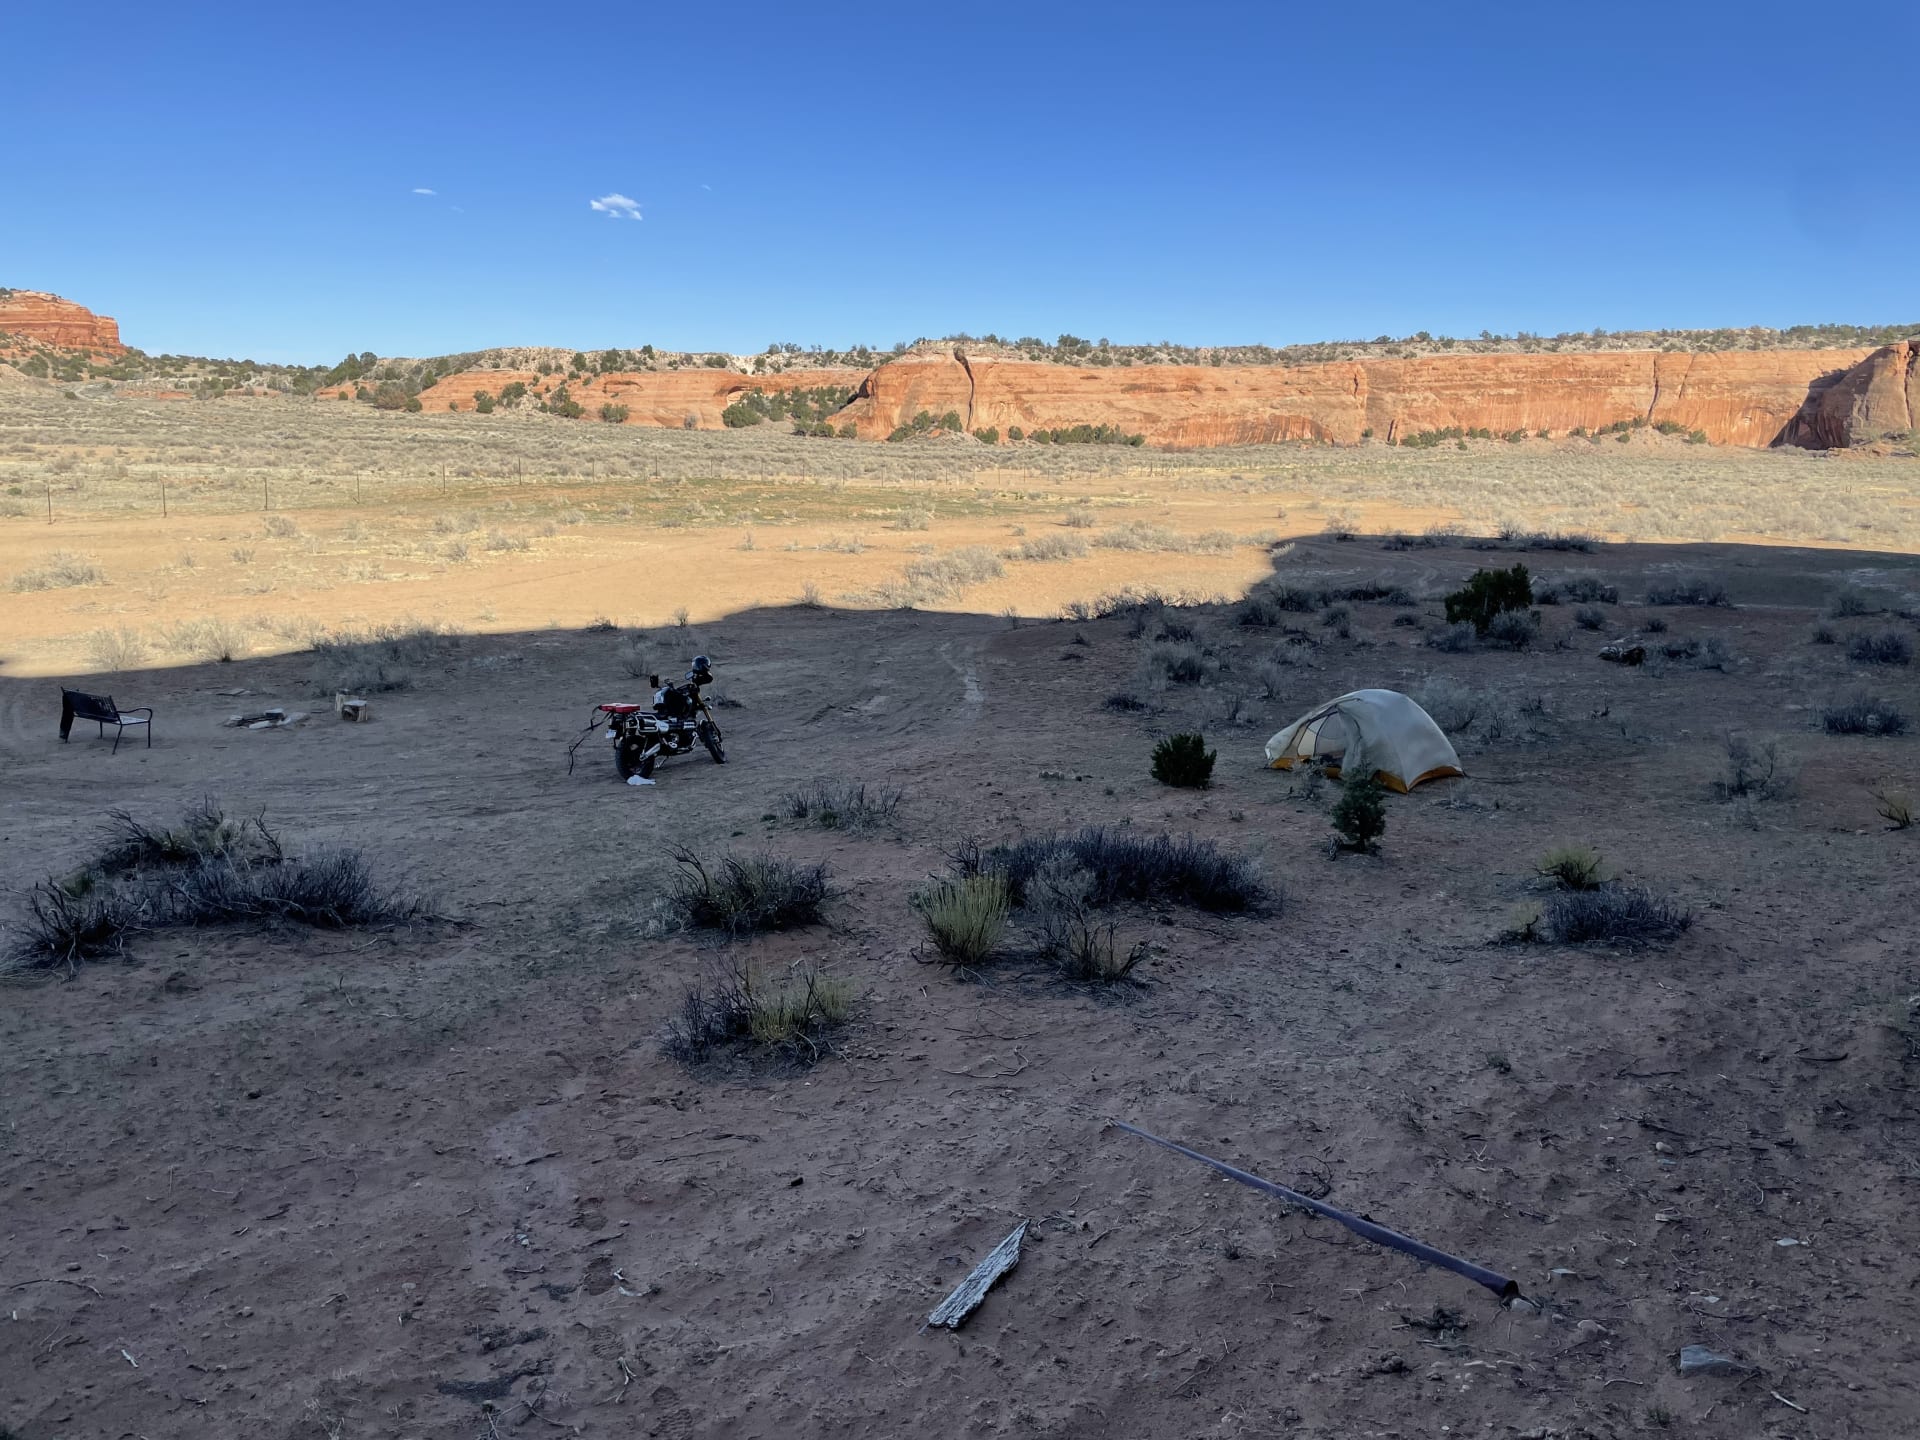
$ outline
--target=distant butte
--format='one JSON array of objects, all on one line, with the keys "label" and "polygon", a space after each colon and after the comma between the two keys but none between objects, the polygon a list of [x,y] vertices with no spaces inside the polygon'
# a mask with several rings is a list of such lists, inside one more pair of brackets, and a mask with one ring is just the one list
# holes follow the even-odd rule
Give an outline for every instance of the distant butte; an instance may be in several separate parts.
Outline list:
[{"label": "distant butte", "polygon": [[123,354],[127,348],[120,341],[117,320],[96,314],[83,306],[45,292],[0,289],[0,335],[18,336],[50,346],[111,356]]}]

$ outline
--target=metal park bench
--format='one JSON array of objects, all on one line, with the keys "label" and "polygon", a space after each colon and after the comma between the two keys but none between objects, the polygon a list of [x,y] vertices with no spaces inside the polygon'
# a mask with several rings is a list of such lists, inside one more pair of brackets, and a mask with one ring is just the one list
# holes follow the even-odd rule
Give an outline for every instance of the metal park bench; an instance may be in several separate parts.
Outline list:
[{"label": "metal park bench", "polygon": [[68,741],[73,722],[77,720],[97,722],[103,739],[105,724],[116,725],[116,736],[112,753],[117,753],[118,745],[127,727],[146,727],[147,747],[151,748],[152,709],[145,707],[122,711],[109,696],[99,696],[63,688],[60,736],[63,743]]}]

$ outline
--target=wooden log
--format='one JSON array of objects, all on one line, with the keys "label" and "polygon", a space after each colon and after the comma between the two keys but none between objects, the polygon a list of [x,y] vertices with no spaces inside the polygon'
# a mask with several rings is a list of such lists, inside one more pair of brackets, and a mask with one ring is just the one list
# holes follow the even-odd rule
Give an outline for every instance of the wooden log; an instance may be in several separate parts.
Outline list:
[{"label": "wooden log", "polygon": [[957,1329],[981,1302],[994,1284],[1018,1263],[1028,1222],[1023,1221],[930,1313],[926,1325]]}]

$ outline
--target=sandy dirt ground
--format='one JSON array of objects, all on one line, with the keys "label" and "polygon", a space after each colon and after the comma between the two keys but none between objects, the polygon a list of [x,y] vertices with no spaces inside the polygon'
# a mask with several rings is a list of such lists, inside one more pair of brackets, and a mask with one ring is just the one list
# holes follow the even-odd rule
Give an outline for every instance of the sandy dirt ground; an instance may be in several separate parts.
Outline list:
[{"label": "sandy dirt ground", "polygon": [[[621,786],[599,741],[569,776],[564,751],[595,701],[633,695],[618,635],[565,627],[446,638],[364,726],[321,717],[282,733],[221,728],[235,709],[312,704],[309,655],[149,668],[115,682],[160,715],[153,748],[57,743],[51,679],[0,675],[0,884],[10,893],[85,861],[111,808],[163,820],[204,794],[269,819],[295,847],[342,841],[437,900],[446,922],[377,932],[156,931],[118,961],[0,990],[0,1422],[25,1440],[88,1436],[1121,1436],[1894,1437],[1912,1431],[1920,1309],[1916,832],[1888,830],[1870,792],[1920,786],[1913,739],[1824,735],[1819,707],[1858,683],[1920,712],[1913,669],[1849,661],[1852,630],[1913,632],[1920,566],[1904,555],[1723,545],[1514,556],[1453,546],[1398,552],[1369,541],[1305,540],[1259,563],[1299,586],[1405,586],[1416,604],[1350,603],[1349,633],[1309,615],[1295,634],[1239,626],[1223,608],[1016,623],[995,614],[766,608],[651,629],[641,644],[667,668],[704,649],[719,671],[731,761],[673,760],[651,790]],[[1252,859],[1287,901],[1251,917],[1147,906],[1118,914],[1123,940],[1150,944],[1139,989],[1094,993],[1013,955],[967,981],[924,962],[909,897],[963,835],[998,841],[1093,821],[1210,839]],[[825,923],[738,947],[766,974],[809,965],[853,983],[860,1001],[834,1055],[808,1068],[742,1060],[691,1072],[661,1053],[662,1026],[726,951],[658,923],[674,845],[824,861],[837,890]],[[1393,798],[1379,856],[1328,858],[1327,792],[1260,767],[1264,737],[1311,703],[1365,684],[1418,691],[1439,676],[1475,699],[1456,737],[1469,777]],[[1641,952],[1491,943],[1541,891],[1537,857],[1575,840],[1697,915],[1673,946]],[[1622,589],[1598,633],[1546,606],[1542,641],[1526,652],[1433,650],[1441,594],[1478,566],[1521,558],[1547,578],[1588,572]],[[1130,1120],[1514,1275],[1539,1309],[1521,1312],[1107,1127]],[[894,783],[906,796],[889,826],[858,836],[779,819],[784,792],[816,776]],[[921,1331],[927,1311],[1022,1218],[1032,1222],[1026,1257],[958,1334]],[[1716,798],[1729,728],[1777,740],[1798,779],[1757,804]],[[1174,792],[1147,776],[1153,736],[1198,724],[1221,755],[1212,789]],[[1721,643],[1727,667],[1603,665],[1593,651],[1613,634]],[[1145,672],[1159,634],[1191,627],[1210,680],[1181,687]],[[1728,584],[1735,608],[1646,607],[1648,582],[1701,572]],[[1849,584],[1886,609],[1811,641],[1829,598]],[[1749,1375],[1680,1376],[1676,1352],[1699,1342],[1755,1368]]]}]

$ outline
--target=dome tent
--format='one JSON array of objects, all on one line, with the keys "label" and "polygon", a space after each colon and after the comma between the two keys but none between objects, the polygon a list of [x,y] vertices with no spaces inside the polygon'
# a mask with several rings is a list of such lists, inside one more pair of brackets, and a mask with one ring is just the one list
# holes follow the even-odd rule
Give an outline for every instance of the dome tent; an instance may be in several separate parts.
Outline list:
[{"label": "dome tent", "polygon": [[1455,749],[1429,715],[1414,701],[1399,692],[1382,689],[1363,689],[1343,695],[1314,709],[1271,737],[1264,749],[1271,768],[1290,769],[1298,764],[1318,762],[1336,773],[1361,764],[1389,789],[1404,793],[1427,780],[1464,774]]}]

